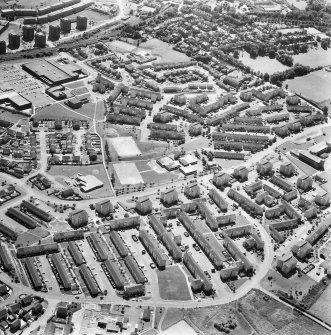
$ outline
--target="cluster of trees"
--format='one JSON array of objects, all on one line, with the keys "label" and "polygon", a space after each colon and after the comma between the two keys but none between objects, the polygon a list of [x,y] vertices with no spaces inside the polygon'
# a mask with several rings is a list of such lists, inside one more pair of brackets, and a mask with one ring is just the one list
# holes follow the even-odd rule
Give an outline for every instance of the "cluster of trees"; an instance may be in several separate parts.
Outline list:
[{"label": "cluster of trees", "polygon": [[307,74],[313,70],[308,66],[305,66],[300,64],[296,64],[291,68],[282,72],[277,72],[271,75],[270,78],[270,82],[279,86],[281,86],[282,82],[288,79],[292,79],[298,76],[303,76]]},{"label": "cluster of trees", "polygon": [[276,57],[277,60],[281,63],[288,66],[292,66],[293,64],[293,57],[287,54],[283,53],[284,54],[278,54]]}]

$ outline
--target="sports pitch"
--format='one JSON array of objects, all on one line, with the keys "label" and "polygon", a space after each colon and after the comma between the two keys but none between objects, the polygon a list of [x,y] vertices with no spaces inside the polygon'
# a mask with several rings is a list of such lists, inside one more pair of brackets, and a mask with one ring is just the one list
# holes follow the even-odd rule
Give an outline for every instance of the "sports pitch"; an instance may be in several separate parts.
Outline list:
[{"label": "sports pitch", "polygon": [[142,183],[144,183],[144,181],[141,176],[135,164],[136,163],[131,163],[121,162],[123,163],[118,163],[113,165],[113,167],[117,176],[119,180],[122,185],[134,185]]},{"label": "sports pitch", "polygon": [[109,139],[110,142],[116,151],[119,157],[124,158],[140,156],[141,155],[141,151],[140,151],[132,137],[128,136],[126,137],[118,137]]}]

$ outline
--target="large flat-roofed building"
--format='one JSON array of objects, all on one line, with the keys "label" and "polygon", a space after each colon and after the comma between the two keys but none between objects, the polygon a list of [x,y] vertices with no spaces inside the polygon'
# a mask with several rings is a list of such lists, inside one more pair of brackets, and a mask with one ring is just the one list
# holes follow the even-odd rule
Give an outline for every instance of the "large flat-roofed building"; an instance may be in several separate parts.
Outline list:
[{"label": "large flat-roofed building", "polygon": [[32,107],[32,103],[14,90],[2,91],[0,89],[0,103],[4,103],[8,102],[9,103],[15,108],[18,110],[22,110],[31,108]]},{"label": "large flat-roofed building", "polygon": [[68,61],[64,62],[58,62],[55,60],[50,61],[42,60],[37,60],[22,65],[23,69],[35,77],[43,81],[50,86],[53,86],[79,79],[81,75],[85,75],[82,69],[77,65],[73,63]]},{"label": "large flat-roofed building", "polygon": [[331,147],[330,143],[326,142],[327,141],[323,141],[316,144],[309,148],[309,151],[310,153],[315,155],[318,156],[323,155],[321,154],[326,153],[330,152],[331,148]]},{"label": "large flat-roofed building", "polygon": [[86,192],[84,193],[90,192],[98,188],[100,188],[104,186],[103,182],[93,175],[87,175],[83,176],[78,176],[77,179],[78,183],[79,181],[81,191]]}]

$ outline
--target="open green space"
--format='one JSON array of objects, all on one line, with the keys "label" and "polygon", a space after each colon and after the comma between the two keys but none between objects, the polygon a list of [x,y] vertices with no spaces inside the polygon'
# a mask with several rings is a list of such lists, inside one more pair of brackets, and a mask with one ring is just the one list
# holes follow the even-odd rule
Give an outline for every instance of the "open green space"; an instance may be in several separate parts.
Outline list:
[{"label": "open green space", "polygon": [[112,193],[108,178],[104,168],[103,164],[94,164],[96,165],[82,166],[56,165],[52,166],[48,173],[53,176],[60,178],[61,176],[72,177],[77,175],[77,173],[81,173],[83,175],[88,175],[90,174],[95,176],[104,183],[104,187],[100,188],[87,193],[85,194],[91,197],[97,197],[112,196]]},{"label": "open green space", "polygon": [[66,107],[60,103],[55,103],[55,104],[36,109],[35,115],[31,118],[34,120],[40,120],[38,121],[47,120],[88,120],[90,119],[86,116],[77,112]]},{"label": "open green space", "polygon": [[[302,274],[300,278],[297,274],[295,274],[288,278],[283,277],[280,273],[272,269],[270,269],[264,278],[261,282],[262,287],[267,290],[273,292],[277,293],[278,290],[284,293],[291,294],[296,301],[301,301],[304,296],[309,293],[309,289],[317,282],[308,276],[309,275]],[[272,278],[271,280],[268,280],[268,276]]]},{"label": "open green space", "polygon": [[235,328],[230,331],[230,334],[235,335],[242,335],[251,334],[252,330],[251,326],[249,324],[239,312],[235,310],[234,304],[227,304],[221,306],[223,307],[217,306],[195,309],[190,309],[186,314],[184,319],[190,322],[188,323],[193,325],[201,332],[206,335],[212,335],[223,334],[214,327],[215,323],[227,325],[225,324],[230,321],[235,325]]},{"label": "open green space", "polygon": [[184,316],[184,309],[172,308],[168,308],[164,319],[163,320],[161,327],[162,332],[163,331],[169,328],[177,323],[182,320],[183,320]]},{"label": "open green space", "polygon": [[162,271],[157,271],[159,288],[160,297],[165,300],[190,300],[191,298],[185,275],[177,265],[169,267]]},{"label": "open green space", "polygon": [[328,286],[322,294],[318,299],[311,307],[309,310],[309,312],[326,322],[331,323],[330,303],[331,299],[331,285],[328,285]]},{"label": "open green space", "polygon": [[190,59],[189,57],[182,53],[174,50],[172,48],[169,44],[157,39],[153,38],[144,43],[140,44],[140,48],[147,49],[151,50],[152,55],[154,55],[159,57],[161,58],[155,62],[180,62],[189,61]]}]

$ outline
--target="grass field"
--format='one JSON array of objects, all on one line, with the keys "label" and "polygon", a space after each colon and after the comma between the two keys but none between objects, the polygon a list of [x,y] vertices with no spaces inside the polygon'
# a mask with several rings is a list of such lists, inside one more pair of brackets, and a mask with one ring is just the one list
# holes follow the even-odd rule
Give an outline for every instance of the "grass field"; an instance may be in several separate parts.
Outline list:
[{"label": "grass field", "polygon": [[171,266],[162,271],[157,271],[160,297],[165,300],[190,300],[191,298],[187,282],[183,273],[178,266]]},{"label": "grass field", "polygon": [[103,187],[87,193],[90,197],[97,197],[112,196],[112,193],[107,175],[102,164],[97,164],[90,166],[67,166],[63,165],[59,166],[59,165],[52,166],[48,173],[53,176],[60,178],[62,176],[71,177],[80,173],[83,175],[89,175],[87,174],[95,175],[98,179],[102,181],[104,185]]},{"label": "grass field", "polygon": [[186,322],[183,320],[180,321],[163,332],[159,333],[162,335],[176,335],[180,334],[191,335],[195,335],[197,334],[193,328]]},{"label": "grass field", "polygon": [[[300,277],[297,276],[297,273],[289,278],[284,278],[280,273],[276,271],[271,269],[264,278],[261,282],[262,287],[269,291],[275,292],[277,291],[281,291],[285,293],[289,293],[293,294],[294,300],[301,301],[304,296],[309,292],[310,287],[317,283],[308,276],[304,274]],[[273,279],[270,281],[267,279],[270,275]],[[294,294],[297,290],[298,294]],[[302,294],[298,293],[301,292]]]},{"label": "grass field", "polygon": [[90,118],[86,116],[75,111],[69,109],[65,107],[60,103],[55,103],[55,104],[44,107],[36,110],[36,114],[32,117],[32,119],[37,120],[86,120],[90,121]]},{"label": "grass field", "polygon": [[251,326],[245,320],[241,314],[236,311],[233,304],[229,304],[225,305],[222,305],[222,309],[218,306],[195,309],[190,309],[185,316],[185,319],[187,319],[198,329],[206,335],[214,335],[221,334],[214,326],[215,323],[225,323],[230,320],[237,325],[235,329],[230,332],[231,335],[242,335],[251,334],[252,330]]},{"label": "grass field", "polygon": [[161,321],[161,319],[165,312],[166,311],[164,307],[156,307],[155,314],[154,322],[154,326],[157,330],[158,329],[160,321]]},{"label": "grass field", "polygon": [[169,44],[164,42],[157,39],[152,39],[142,44],[141,43],[140,48],[147,49],[151,50],[151,53],[160,58],[155,62],[180,62],[189,61],[190,59],[189,57],[184,54],[174,50],[172,48]]},{"label": "grass field", "polygon": [[[84,104],[82,107],[72,110],[74,113],[77,113],[85,117],[86,118],[93,119],[94,115],[95,107],[95,103],[91,102]],[[64,102],[59,103],[64,107],[65,107]],[[70,109],[68,106],[67,108],[70,110]]]},{"label": "grass field", "polygon": [[184,311],[183,309],[173,308],[168,308],[166,314],[165,318],[164,318],[161,326],[161,330],[163,331],[169,328],[177,323],[182,320],[183,320],[184,316]]},{"label": "grass field", "polygon": [[331,285],[328,285],[328,286],[322,294],[309,310],[309,312],[318,317],[324,321],[329,323],[330,325],[331,323],[330,303],[331,299]]}]

